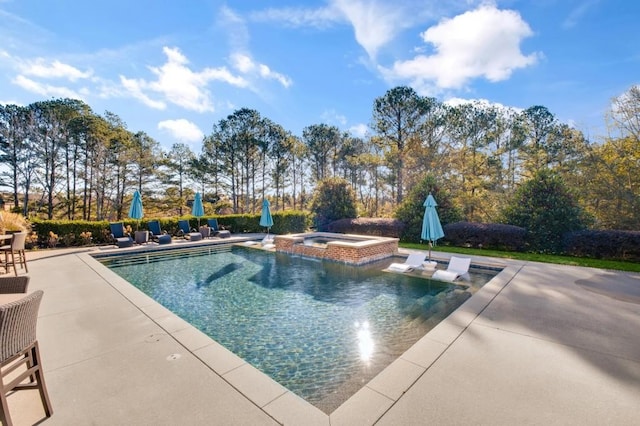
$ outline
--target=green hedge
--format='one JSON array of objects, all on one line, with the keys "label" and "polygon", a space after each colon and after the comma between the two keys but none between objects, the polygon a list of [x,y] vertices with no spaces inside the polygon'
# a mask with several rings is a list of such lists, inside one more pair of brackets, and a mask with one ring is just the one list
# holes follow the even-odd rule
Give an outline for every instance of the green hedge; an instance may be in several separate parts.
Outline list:
[{"label": "green hedge", "polygon": [[378,236],[391,237],[399,238],[405,225],[399,220],[390,218],[358,218],[356,219],[342,219],[332,222],[328,226],[329,232]]},{"label": "green hedge", "polygon": [[[311,221],[309,213],[300,211],[286,211],[272,214],[274,224],[270,231],[275,234],[283,234],[304,232],[309,228]],[[259,226],[260,215],[244,214],[228,215],[218,217],[218,221],[221,226],[233,233],[249,233],[264,232],[266,228]]]},{"label": "green hedge", "polygon": [[606,230],[599,231],[593,230],[587,230],[567,233],[563,235],[563,246],[565,254],[575,256],[611,260],[618,260],[640,262],[640,231]]},{"label": "green hedge", "polygon": [[109,221],[79,221],[57,220],[31,220],[32,232],[36,234],[37,238],[37,245],[43,247],[54,246],[50,241],[50,233],[55,234],[58,238],[57,246],[76,246],[83,245],[81,240],[81,234],[91,232],[91,244],[104,244],[110,241]]},{"label": "green hedge", "polygon": [[459,222],[443,225],[443,230],[445,234],[444,241],[454,246],[493,249],[507,251],[525,251],[527,231],[523,228],[511,225],[491,223]]},{"label": "green hedge", "polygon": [[[35,220],[31,221],[32,231],[37,235],[37,245],[41,247],[52,247],[50,233],[57,235],[57,246],[65,247],[72,246],[80,246],[90,244],[110,244],[112,240],[108,221],[56,220]],[[252,233],[265,232],[265,228],[259,226],[260,214],[237,214],[239,215],[209,216],[200,218],[199,224],[207,225],[207,219],[216,217],[220,226],[234,233]],[[308,213],[300,211],[285,211],[272,214],[274,225],[270,232],[277,234],[297,233],[306,231],[310,223],[310,217]],[[130,219],[123,220],[125,227],[129,226],[133,232],[137,229],[146,230],[149,220],[158,220],[162,230],[173,236],[178,236],[178,220],[183,219],[189,220],[191,228],[198,228],[198,218],[188,216],[181,218],[174,218],[144,219],[138,222]],[[88,232],[92,233],[90,241],[86,238]]]}]

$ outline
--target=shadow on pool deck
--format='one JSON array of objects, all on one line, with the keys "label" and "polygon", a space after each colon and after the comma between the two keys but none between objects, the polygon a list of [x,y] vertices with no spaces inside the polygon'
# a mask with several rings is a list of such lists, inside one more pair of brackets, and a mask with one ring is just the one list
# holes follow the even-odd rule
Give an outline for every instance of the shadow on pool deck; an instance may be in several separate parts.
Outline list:
[{"label": "shadow on pool deck", "polygon": [[[383,425],[454,424],[633,424],[640,417],[640,338],[640,307],[637,297],[640,286],[640,274],[474,257],[474,262],[502,262],[507,268],[332,414],[326,415],[276,384],[265,380],[251,367],[128,285],[85,253],[41,257],[28,253],[31,279],[30,290],[45,290],[38,327],[44,370],[55,414],[44,423],[55,425],[86,424],[165,424],[315,424],[330,425],[379,424]],[[36,393],[29,391],[10,396],[9,405],[16,425],[39,423],[45,416]],[[433,253],[441,259],[447,258],[445,253]]]}]

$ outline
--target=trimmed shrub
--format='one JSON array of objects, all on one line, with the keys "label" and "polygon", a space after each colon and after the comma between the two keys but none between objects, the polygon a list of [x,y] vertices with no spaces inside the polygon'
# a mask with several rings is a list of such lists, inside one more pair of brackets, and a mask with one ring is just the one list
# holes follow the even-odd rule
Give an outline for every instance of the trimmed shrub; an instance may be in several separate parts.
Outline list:
[{"label": "trimmed shrub", "polygon": [[462,217],[461,211],[454,206],[449,192],[439,185],[433,175],[427,175],[424,179],[413,186],[398,208],[395,213],[395,217],[404,224],[400,240],[408,242],[419,242],[421,238],[422,224],[425,211],[424,202],[431,192],[437,203],[437,212],[442,225],[459,221]]},{"label": "trimmed shrub", "polygon": [[521,227],[511,225],[488,223],[458,222],[442,226],[445,234],[444,240],[455,246],[503,250],[510,251],[521,251],[525,249],[526,230]]},{"label": "trimmed shrub", "polygon": [[399,238],[404,227],[403,223],[397,219],[385,218],[359,218],[355,219],[342,219],[330,223],[328,227],[329,232],[378,236],[391,237]]},{"label": "trimmed shrub", "polygon": [[520,186],[503,212],[503,223],[519,226],[527,229],[527,238],[528,250],[535,252],[562,254],[562,235],[567,232],[583,230],[587,227],[589,219],[576,200],[576,198],[558,174],[547,169],[543,169],[538,171],[534,177]]},{"label": "trimmed shrub", "polygon": [[315,213],[315,222],[316,226],[319,231],[326,231],[330,222],[345,218],[357,218],[356,199],[351,187],[347,181],[341,178],[328,178],[319,182],[318,186],[316,187],[310,209]]},{"label": "trimmed shrub", "polygon": [[579,231],[566,233],[563,237],[563,245],[565,254],[580,257],[588,257],[602,259],[640,262],[640,231],[605,230],[601,231],[589,230]]}]

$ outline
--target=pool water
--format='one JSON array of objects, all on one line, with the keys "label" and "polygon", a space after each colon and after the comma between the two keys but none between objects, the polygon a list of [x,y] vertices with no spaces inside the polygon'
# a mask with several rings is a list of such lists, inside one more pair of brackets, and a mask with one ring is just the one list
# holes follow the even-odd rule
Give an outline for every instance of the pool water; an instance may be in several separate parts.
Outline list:
[{"label": "pool water", "polygon": [[204,249],[182,253],[176,250],[124,257],[114,257],[98,259],[118,274],[182,318],[290,390],[329,414],[391,363],[494,276],[496,271],[472,272],[472,281],[469,286],[434,281],[402,274],[382,272],[391,262],[400,260],[392,258],[362,266],[356,266],[241,247],[228,247],[222,251]]},{"label": "pool water", "polygon": [[305,238],[304,240],[304,244],[306,245],[310,245],[318,247],[326,247],[328,242],[337,242],[354,243],[354,240],[339,239],[335,238],[314,237],[312,238]]}]

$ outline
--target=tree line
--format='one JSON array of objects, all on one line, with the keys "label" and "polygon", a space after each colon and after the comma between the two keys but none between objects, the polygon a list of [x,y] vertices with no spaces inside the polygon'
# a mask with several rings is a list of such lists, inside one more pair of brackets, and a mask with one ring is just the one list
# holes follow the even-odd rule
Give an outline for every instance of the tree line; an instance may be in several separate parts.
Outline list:
[{"label": "tree line", "polygon": [[436,176],[440,185],[448,191],[468,222],[494,222],[519,186],[543,168],[558,173],[600,229],[640,229],[640,89],[636,86],[612,100],[610,112],[606,118],[611,134],[599,141],[589,141],[582,132],[560,121],[543,105],[520,110],[476,102],[450,106],[433,98],[420,96],[411,87],[394,87],[372,102],[371,134],[361,138],[324,123],[308,125],[298,136],[251,109],[241,108],[213,125],[198,154],[180,142],[167,150],[143,131],[132,132],[115,113],[96,114],[85,102],[72,99],[54,99],[21,106],[10,104],[0,105],[0,184],[7,189],[13,208],[27,216],[92,220],[115,220],[125,217],[134,188],[143,193],[146,210],[160,216],[188,214],[187,203],[195,191],[203,193],[208,208],[217,212],[254,213],[259,210],[262,197],[270,198],[274,210],[308,210],[314,188],[326,178],[345,178],[357,196],[359,216],[390,217],[412,187],[428,174]]}]

